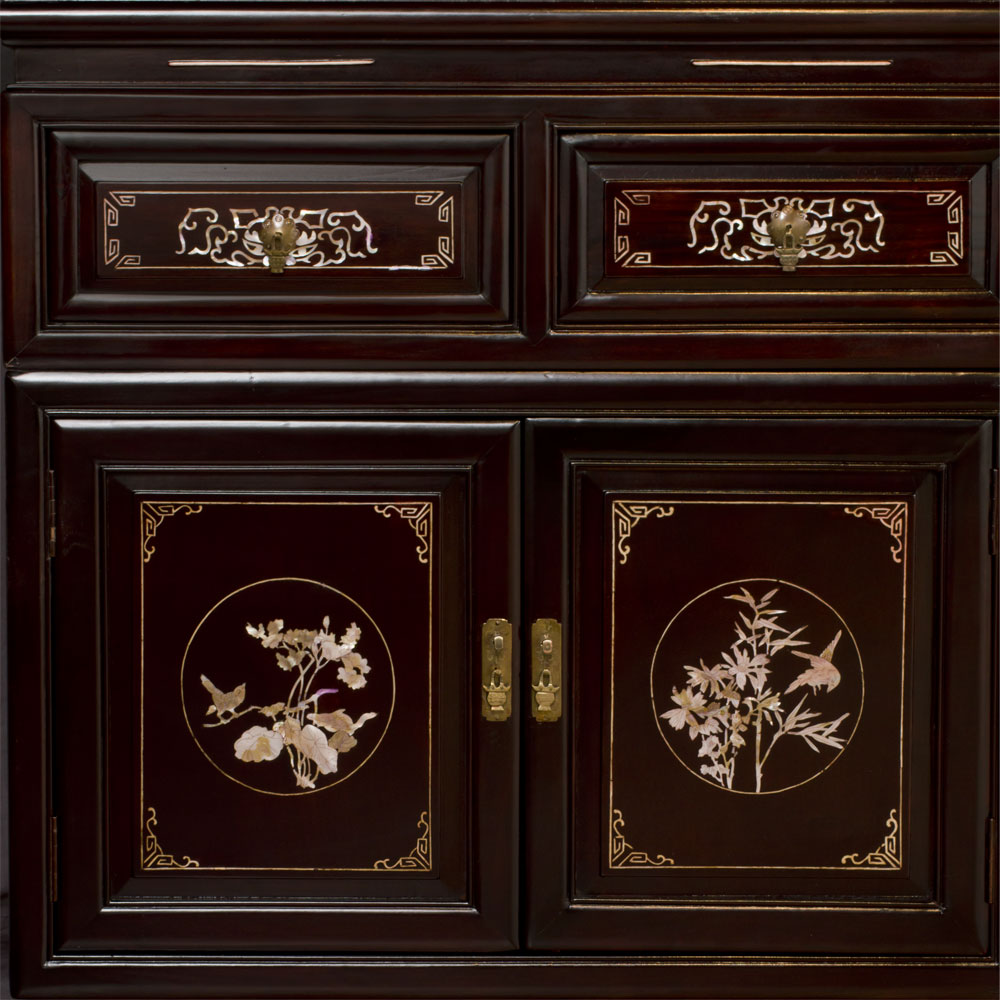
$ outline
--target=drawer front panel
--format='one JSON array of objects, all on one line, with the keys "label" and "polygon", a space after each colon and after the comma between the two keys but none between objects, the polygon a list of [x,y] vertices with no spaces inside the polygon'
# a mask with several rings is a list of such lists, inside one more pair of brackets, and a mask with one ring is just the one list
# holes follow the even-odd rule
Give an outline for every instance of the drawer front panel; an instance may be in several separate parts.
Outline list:
[{"label": "drawer front panel", "polygon": [[53,133],[50,142],[48,309],[50,321],[121,324],[168,315],[176,327],[221,320],[243,322],[263,333],[294,321],[321,321],[332,326],[404,323],[412,325],[503,322],[506,314],[506,136],[317,134],[229,132],[212,134],[79,131]]},{"label": "drawer front panel", "polygon": [[945,312],[953,319],[983,320],[994,313],[996,280],[991,268],[987,196],[996,153],[975,137],[822,135],[678,135],[567,135],[564,144],[564,225],[562,322],[665,324],[684,321],[775,322],[927,319]]},{"label": "drawer front panel", "polygon": [[[802,186],[735,186],[637,185],[621,182],[607,184],[605,231],[613,235],[606,249],[605,272],[609,277],[646,277],[654,282],[717,276],[739,284],[750,274],[774,278],[776,268],[809,276],[861,272],[878,269],[881,276],[897,276],[912,271],[921,276],[934,274],[969,275],[968,207],[970,183],[963,177],[951,188],[919,183],[893,187],[891,182],[849,188],[837,183]],[[801,237],[791,231],[796,223],[803,229]],[[779,235],[787,227],[790,239]]]},{"label": "drawer front panel", "polygon": [[772,39],[753,45],[722,45],[705,41],[665,46],[660,40],[602,44],[600,60],[594,60],[578,47],[560,45],[540,49],[536,42],[507,40],[501,50],[493,43],[465,39],[460,46],[441,46],[440,40],[401,46],[367,42],[338,45],[334,53],[303,55],[301,46],[272,44],[260,56],[248,58],[245,46],[200,46],[196,55],[189,46],[96,48],[87,62],[74,57],[73,49],[61,47],[26,48],[19,53],[18,72],[25,79],[70,85],[91,83],[117,76],[134,82],[192,86],[234,82],[314,85],[318,83],[357,88],[395,88],[403,84],[474,90],[486,83],[497,86],[531,83],[544,87],[568,82],[576,85],[684,83],[698,85],[792,86],[813,85],[873,87],[949,83],[991,86],[996,76],[996,54],[992,45],[969,41],[956,59],[954,51],[943,52],[938,44],[901,46],[888,41],[860,45],[857,40],[839,44],[827,37],[809,44],[800,42],[792,55],[777,54]]},{"label": "drawer front panel", "polygon": [[[283,191],[124,189],[119,185],[103,184],[96,186],[103,212],[97,274],[103,278],[120,271],[214,271],[231,274],[263,267],[271,273],[329,271],[328,279],[347,271],[373,276],[379,272],[438,271],[454,276],[461,273],[456,236],[455,203],[461,204],[462,184],[442,184],[439,188],[314,190],[305,188]],[[386,235],[379,246],[375,241],[375,229]]]}]

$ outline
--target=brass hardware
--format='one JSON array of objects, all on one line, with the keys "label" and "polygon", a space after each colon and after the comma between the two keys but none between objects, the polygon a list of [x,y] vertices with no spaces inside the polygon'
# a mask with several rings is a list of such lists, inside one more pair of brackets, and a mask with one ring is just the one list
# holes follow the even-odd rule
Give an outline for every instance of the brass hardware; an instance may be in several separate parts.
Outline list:
[{"label": "brass hardware", "polygon": [[801,209],[801,199],[792,199],[774,209],[767,224],[767,231],[784,271],[794,271],[798,260],[804,256],[811,224],[806,215]]},{"label": "brass hardware", "polygon": [[492,721],[503,721],[509,718],[511,710],[512,625],[506,619],[489,619],[482,625],[482,713],[485,720]]},{"label": "brass hardware", "polygon": [[533,623],[531,634],[531,668],[533,697],[532,702],[532,715],[538,722],[557,721],[562,715],[562,687],[561,624],[553,619],[540,619]]},{"label": "brass hardware", "polygon": [[264,250],[267,255],[271,273],[283,273],[285,262],[288,255],[294,248],[299,235],[299,230],[292,219],[279,212],[265,219],[260,227],[260,240]]},{"label": "brass hardware", "polygon": [[[887,244],[883,237],[886,218],[873,197],[845,196],[846,192],[830,192],[831,197],[789,196],[781,194],[733,198],[729,191],[719,191],[717,197],[702,198],[687,222],[690,238],[686,245],[700,254],[713,252],[729,263],[760,265],[775,254],[785,269],[791,272],[802,258],[811,257],[813,262],[852,259],[863,254],[878,254]],[[673,189],[632,190],[615,199],[616,211],[612,239],[622,245],[623,267],[654,266],[652,251],[629,247],[628,235],[619,231],[619,218],[626,227],[633,205],[648,205],[653,195],[670,195]],[[945,206],[957,229],[947,231],[948,250],[932,251],[931,263],[955,265],[964,254],[961,223],[963,199],[959,196]],[[950,192],[919,192],[928,204],[944,204],[936,199],[955,196]],[[872,267],[884,265],[853,263],[849,266]]]}]

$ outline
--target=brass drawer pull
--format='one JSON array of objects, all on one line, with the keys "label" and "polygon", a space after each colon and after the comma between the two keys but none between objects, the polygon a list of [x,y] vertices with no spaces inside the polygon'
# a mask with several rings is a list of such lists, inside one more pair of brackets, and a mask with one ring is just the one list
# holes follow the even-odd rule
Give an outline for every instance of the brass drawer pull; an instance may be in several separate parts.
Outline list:
[{"label": "brass drawer pull", "polygon": [[558,721],[561,716],[562,706],[562,660],[561,623],[552,619],[541,619],[533,622],[531,635],[532,716],[539,722]]},{"label": "brass drawer pull", "polygon": [[295,248],[300,232],[299,228],[291,218],[278,212],[266,218],[260,226],[259,235],[260,243],[267,257],[271,273],[282,273],[288,254]]},{"label": "brass drawer pull", "polygon": [[486,621],[482,627],[482,713],[485,720],[492,721],[505,721],[511,714],[511,701],[512,625],[505,619],[494,618]]},{"label": "brass drawer pull", "polygon": [[801,207],[801,199],[793,199],[780,205],[772,211],[766,225],[767,232],[783,271],[794,271],[799,259],[804,256],[811,237],[812,224]]}]

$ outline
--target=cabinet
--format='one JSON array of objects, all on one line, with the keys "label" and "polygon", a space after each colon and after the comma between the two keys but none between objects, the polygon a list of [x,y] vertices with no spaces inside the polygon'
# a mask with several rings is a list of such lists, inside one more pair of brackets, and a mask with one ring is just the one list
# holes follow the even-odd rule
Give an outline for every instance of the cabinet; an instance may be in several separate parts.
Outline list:
[{"label": "cabinet", "polygon": [[985,4],[942,9],[447,7],[142,9],[37,9],[5,4],[4,312],[12,991],[19,996],[651,996],[996,995],[996,248],[995,53]]}]

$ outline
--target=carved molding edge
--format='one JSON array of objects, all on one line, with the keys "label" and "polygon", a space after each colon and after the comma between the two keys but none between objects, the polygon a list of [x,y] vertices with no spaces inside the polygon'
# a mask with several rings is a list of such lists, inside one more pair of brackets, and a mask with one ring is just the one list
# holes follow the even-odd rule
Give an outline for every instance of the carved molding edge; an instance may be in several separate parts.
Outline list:
[{"label": "carved molding edge", "polygon": [[615,868],[661,868],[668,867],[674,864],[674,860],[658,853],[655,858],[651,857],[645,852],[636,850],[633,845],[627,842],[624,835],[624,827],[625,823],[621,809],[612,809],[612,829],[610,867]]},{"label": "carved molding edge", "polygon": [[901,556],[905,547],[908,506],[904,502],[895,503],[868,504],[845,506],[844,512],[860,518],[866,513],[889,529],[893,539],[891,554],[894,561],[901,564],[902,560]]},{"label": "carved molding edge", "polygon": [[147,807],[149,815],[145,823],[146,833],[143,852],[142,865],[143,869],[156,868],[183,869],[200,867],[200,863],[185,855],[182,862],[177,861],[174,856],[166,853],[161,848],[153,828],[157,824],[156,813],[154,807]]},{"label": "carved molding edge", "polygon": [[417,840],[416,845],[407,856],[398,858],[394,863],[387,858],[376,861],[372,867],[376,870],[412,870],[429,871],[431,867],[430,860],[430,827],[428,819],[428,811],[423,811],[418,822],[418,829],[422,831]]},{"label": "carved molding edge", "polygon": [[201,504],[143,501],[140,506],[142,522],[142,540],[143,562],[148,563],[155,551],[152,541],[159,527],[167,517],[180,513],[189,515],[201,512],[203,508]]},{"label": "carved molding edge", "polygon": [[898,838],[899,826],[896,809],[892,809],[885,825],[889,831],[880,846],[863,857],[856,853],[843,856],[840,864],[874,869],[901,869],[901,863],[900,848]]},{"label": "carved molding edge", "polygon": [[387,518],[394,513],[399,515],[410,524],[419,539],[416,550],[419,563],[427,564],[431,538],[431,528],[432,506],[430,502],[419,504],[396,504],[374,505],[375,512]]},{"label": "carved molding edge", "polygon": [[625,543],[635,526],[642,520],[650,515],[655,513],[658,518],[670,517],[674,512],[674,507],[661,504],[651,504],[621,501],[615,500],[612,505],[615,535],[615,545],[620,555],[619,563],[624,565],[631,550],[630,546]]}]

